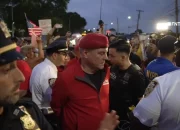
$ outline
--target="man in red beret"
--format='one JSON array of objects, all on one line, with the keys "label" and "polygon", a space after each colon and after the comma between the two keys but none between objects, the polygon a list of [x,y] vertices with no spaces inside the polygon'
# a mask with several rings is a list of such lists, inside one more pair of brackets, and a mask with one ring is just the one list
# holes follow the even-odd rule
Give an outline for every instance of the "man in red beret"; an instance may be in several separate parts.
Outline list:
[{"label": "man in red beret", "polygon": [[59,120],[63,130],[97,130],[99,127],[101,121],[104,117],[106,112],[108,112],[109,108],[109,72],[110,74],[109,68],[105,65],[105,61],[107,58],[107,54],[108,40],[105,35],[93,33],[89,33],[81,39],[79,44],[80,56],[80,60],[70,66],[61,73],[60,73],[58,78],[57,78],[55,86],[53,88],[52,95],[51,106]]}]

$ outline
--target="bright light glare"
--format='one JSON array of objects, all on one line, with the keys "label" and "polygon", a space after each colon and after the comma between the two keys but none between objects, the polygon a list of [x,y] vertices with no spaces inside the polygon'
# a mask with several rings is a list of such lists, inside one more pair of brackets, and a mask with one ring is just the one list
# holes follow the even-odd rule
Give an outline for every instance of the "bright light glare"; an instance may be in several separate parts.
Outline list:
[{"label": "bright light glare", "polygon": [[79,38],[83,36],[79,34],[75,36],[77,37],[75,38]]},{"label": "bright light glare", "polygon": [[156,28],[158,30],[163,31],[168,30],[168,26],[169,28],[168,23],[157,23]]},{"label": "bright light glare", "polygon": [[113,23],[110,24],[113,25]]},{"label": "bright light glare", "polygon": [[128,19],[131,19],[131,16],[128,16]]},{"label": "bright light glare", "polygon": [[96,28],[93,28],[94,31]]}]

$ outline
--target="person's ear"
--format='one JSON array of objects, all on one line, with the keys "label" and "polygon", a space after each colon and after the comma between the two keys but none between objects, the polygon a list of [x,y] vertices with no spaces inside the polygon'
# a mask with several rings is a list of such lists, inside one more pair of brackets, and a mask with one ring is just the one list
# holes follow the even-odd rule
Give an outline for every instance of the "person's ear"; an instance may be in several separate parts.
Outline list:
[{"label": "person's ear", "polygon": [[57,55],[59,55],[57,53],[53,53],[52,55],[52,59],[55,60],[57,59]]}]

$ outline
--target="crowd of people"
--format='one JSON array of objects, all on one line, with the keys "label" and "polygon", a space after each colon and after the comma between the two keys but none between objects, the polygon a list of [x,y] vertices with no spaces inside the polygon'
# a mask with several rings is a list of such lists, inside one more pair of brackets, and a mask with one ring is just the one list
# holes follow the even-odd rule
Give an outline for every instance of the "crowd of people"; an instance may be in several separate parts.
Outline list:
[{"label": "crowd of people", "polygon": [[105,36],[101,31],[87,34],[84,36],[72,34],[69,30],[64,37],[56,33],[56,24],[47,36],[47,44],[45,47],[40,35],[36,39],[37,45],[24,43],[12,38],[4,22],[1,19],[0,24],[0,123],[0,129],[5,130],[17,129],[18,130],[148,130],[152,129],[161,130],[180,130],[180,125],[179,114],[180,110],[179,95],[179,88],[180,82],[179,75],[180,71],[178,66],[179,64],[180,43],[175,37],[168,35],[159,39],[149,36],[147,42],[141,35],[137,33],[129,40],[125,37],[120,37],[115,35]]}]

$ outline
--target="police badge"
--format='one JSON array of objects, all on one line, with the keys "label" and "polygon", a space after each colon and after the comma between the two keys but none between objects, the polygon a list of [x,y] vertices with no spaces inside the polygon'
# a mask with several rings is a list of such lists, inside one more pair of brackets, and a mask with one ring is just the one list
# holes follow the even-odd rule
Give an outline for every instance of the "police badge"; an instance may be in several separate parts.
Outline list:
[{"label": "police badge", "polygon": [[33,120],[31,116],[28,112],[24,106],[21,106],[19,107],[21,111],[25,113],[25,115],[21,117],[20,118],[21,122],[22,121],[24,129],[27,130],[40,130],[39,126],[38,126],[34,120]]},{"label": "police badge", "polygon": [[5,23],[1,20],[0,21],[0,27],[4,33],[4,34],[6,38],[11,37],[11,36]]},{"label": "police badge", "polygon": [[50,80],[49,78],[49,83],[50,87],[54,87],[53,86],[56,80],[56,78],[51,78]]}]

